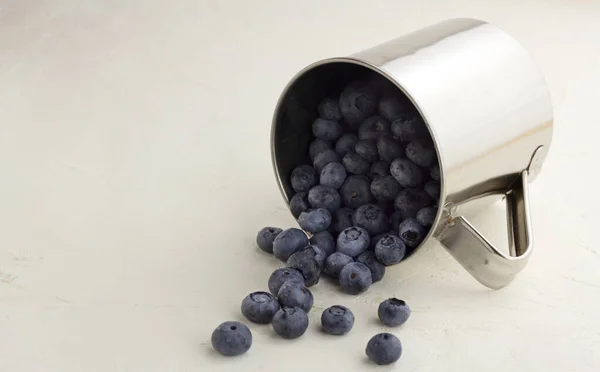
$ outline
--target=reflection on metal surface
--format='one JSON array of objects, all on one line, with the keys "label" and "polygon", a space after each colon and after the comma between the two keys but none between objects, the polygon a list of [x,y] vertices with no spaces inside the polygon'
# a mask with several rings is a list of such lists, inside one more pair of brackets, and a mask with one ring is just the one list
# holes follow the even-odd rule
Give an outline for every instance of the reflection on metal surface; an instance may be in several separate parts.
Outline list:
[{"label": "reflection on metal surface", "polygon": [[[535,179],[548,152],[552,136],[553,116],[551,101],[544,78],[527,53],[515,40],[501,30],[482,21],[455,18],[388,42],[346,58],[333,58],[314,63],[295,76],[282,93],[274,114],[271,137],[273,166],[284,198],[289,201],[293,194],[288,179],[293,166],[308,161],[306,151],[311,134],[311,123],[316,117],[315,107],[321,99],[341,89],[347,82],[371,75],[383,76],[397,86],[415,105],[423,117],[433,137],[441,170],[441,206],[436,221],[428,236],[440,240],[463,266],[482,283],[495,288],[508,283],[526,262],[531,242],[526,204],[526,189],[522,184]],[[526,247],[518,261],[503,255],[496,255],[494,249],[463,217],[463,207],[488,195],[505,195],[510,208],[509,220],[515,253]],[[447,228],[450,215],[454,220],[453,228]],[[456,247],[460,241],[466,248]]]}]

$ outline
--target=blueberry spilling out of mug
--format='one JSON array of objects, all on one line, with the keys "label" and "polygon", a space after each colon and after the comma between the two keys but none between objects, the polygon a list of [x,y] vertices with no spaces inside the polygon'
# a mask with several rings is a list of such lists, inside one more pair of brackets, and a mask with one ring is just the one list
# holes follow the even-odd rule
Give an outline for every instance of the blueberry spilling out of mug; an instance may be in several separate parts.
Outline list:
[{"label": "blueberry spilling out of mug", "polygon": [[[310,312],[314,299],[309,287],[317,285],[322,274],[336,281],[344,293],[358,296],[383,278],[387,266],[395,265],[410,256],[423,241],[434,224],[440,198],[440,170],[434,145],[426,125],[416,109],[400,91],[391,86],[374,88],[376,84],[368,80],[352,81],[335,94],[324,98],[314,109],[316,120],[306,123],[312,136],[305,150],[305,163],[295,165],[287,178],[294,193],[290,201],[290,209],[302,229],[266,227],[259,231],[256,241],[259,248],[286,263],[286,267],[275,270],[268,279],[268,291],[252,292],[242,300],[241,311],[246,319],[255,324],[270,324],[277,335],[284,339],[300,338],[308,330]],[[223,355],[241,355],[249,349],[252,342],[250,330],[242,323],[228,322],[219,326],[213,335],[213,347]],[[402,347],[397,337],[389,333],[379,333],[367,342],[366,354],[375,364],[391,364],[400,358]],[[346,306],[334,305],[325,310],[321,316],[322,330],[326,333],[339,336],[349,333],[354,323],[354,314]],[[379,304],[377,315],[383,324],[389,327],[396,327],[406,322],[412,311],[404,301],[392,297]]]}]

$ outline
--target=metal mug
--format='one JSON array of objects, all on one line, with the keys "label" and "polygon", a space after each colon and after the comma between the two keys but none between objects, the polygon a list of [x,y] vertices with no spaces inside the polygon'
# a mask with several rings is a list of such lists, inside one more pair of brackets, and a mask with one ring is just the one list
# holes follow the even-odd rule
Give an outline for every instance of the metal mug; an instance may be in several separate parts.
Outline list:
[{"label": "metal mug", "polygon": [[[506,286],[527,263],[533,245],[528,198],[528,185],[538,174],[550,146],[553,127],[553,113],[550,95],[544,78],[522,46],[505,32],[483,21],[471,19],[451,19],[347,57],[325,59],[312,64],[298,73],[284,89],[274,112],[271,136],[272,161],[281,192],[288,203],[293,195],[289,179],[290,173],[295,166],[306,162],[306,151],[311,135],[311,123],[317,116],[315,108],[321,100],[350,81],[375,73],[390,81],[410,99],[422,116],[432,136],[440,165],[441,181],[440,207],[433,226],[425,239],[436,238],[472,276],[485,286],[496,289]],[[491,194],[506,199],[510,254],[505,254],[491,244],[465,217],[464,209],[475,201],[492,202]]]}]

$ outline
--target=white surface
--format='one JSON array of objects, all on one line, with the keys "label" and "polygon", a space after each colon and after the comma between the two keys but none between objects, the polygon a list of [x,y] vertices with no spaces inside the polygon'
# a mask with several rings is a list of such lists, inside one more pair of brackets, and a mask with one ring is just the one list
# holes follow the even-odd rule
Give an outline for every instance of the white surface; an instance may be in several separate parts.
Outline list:
[{"label": "white surface", "polygon": [[[600,367],[600,250],[597,246],[598,164],[600,53],[600,5],[593,1],[480,1],[287,1],[86,1],[76,0],[42,1],[0,0],[0,327],[0,371],[273,371],[370,370],[363,353],[368,338],[382,329],[374,320],[377,302],[393,294],[408,301],[414,311],[411,321],[395,332],[404,343],[404,355],[395,369],[405,371],[597,371]],[[209,346],[210,333],[221,321],[240,318],[238,306],[245,293],[266,287],[266,278],[279,264],[254,248],[255,232],[264,225],[290,226],[293,221],[279,195],[270,164],[269,135],[271,114],[282,87],[297,70],[319,58],[352,53],[448,17],[479,17],[504,28],[524,44],[546,74],[555,105],[555,137],[545,167],[531,188],[536,250],[528,266],[511,286],[499,291],[487,291],[471,278],[435,243],[428,252],[389,271],[384,282],[358,298],[342,295],[325,282],[314,289],[317,309],[310,313],[311,327],[305,338],[285,342],[273,336],[270,328],[251,325],[255,342],[249,354],[235,359],[218,358]],[[336,303],[348,305],[356,312],[356,328],[344,338],[323,337],[317,330],[320,309]],[[498,204],[482,215],[476,223],[499,242],[504,233],[503,207]]]}]

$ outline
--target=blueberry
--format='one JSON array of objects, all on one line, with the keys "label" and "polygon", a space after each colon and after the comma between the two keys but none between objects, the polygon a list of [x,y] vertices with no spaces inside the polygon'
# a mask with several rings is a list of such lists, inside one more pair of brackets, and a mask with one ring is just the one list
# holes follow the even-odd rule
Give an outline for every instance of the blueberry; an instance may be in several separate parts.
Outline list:
[{"label": "blueberry", "polygon": [[378,365],[389,365],[399,360],[402,353],[402,347],[399,339],[395,336],[389,333],[381,333],[372,337],[369,341],[366,347],[366,354],[370,360]]},{"label": "blueberry", "polygon": [[265,227],[259,231],[257,235],[256,242],[260,249],[268,253],[273,253],[273,242],[277,235],[279,235],[283,230],[279,228],[273,227]]},{"label": "blueberry", "polygon": [[353,226],[353,218],[354,210],[347,208],[340,208],[333,216],[332,228],[334,232],[339,233],[344,230],[348,228]]},{"label": "blueberry", "polygon": [[316,246],[307,246],[307,247],[291,255],[287,261],[287,266],[300,271],[305,280],[305,285],[308,287],[312,286],[318,283],[325,260],[325,252]]},{"label": "blueberry", "polygon": [[247,319],[255,323],[264,324],[270,323],[274,315],[281,308],[278,301],[272,294],[265,292],[253,292],[244,298],[241,305],[241,312]]},{"label": "blueberry", "polygon": [[360,155],[354,152],[349,152],[344,155],[342,162],[348,173],[355,174],[365,174],[369,172],[371,165],[368,160],[367,160]]},{"label": "blueberry", "polygon": [[430,177],[435,181],[440,181],[440,168],[438,164],[435,164],[430,170]]},{"label": "blueberry", "polygon": [[293,170],[291,174],[291,184],[294,191],[299,192],[304,192],[308,191],[312,187],[317,184],[317,175],[315,171],[312,166],[306,165],[300,165]]},{"label": "blueberry", "polygon": [[405,257],[406,251],[406,247],[404,242],[397,236],[389,234],[379,240],[375,247],[375,254],[379,262],[387,266],[392,265],[398,263]]},{"label": "blueberry", "polygon": [[402,157],[406,149],[397,141],[392,138],[388,137],[381,137],[377,142],[377,150],[380,157],[387,162],[391,162],[397,158]]},{"label": "blueberry", "polygon": [[342,288],[345,293],[356,295],[366,291],[372,283],[372,275],[367,266],[359,262],[352,262],[343,267],[340,273],[339,281]]},{"label": "blueberry", "polygon": [[397,158],[391,163],[390,170],[391,175],[395,178],[400,185],[404,187],[415,187],[420,186],[423,182],[424,178],[422,170],[414,163],[408,159],[404,158]]},{"label": "blueberry", "polygon": [[340,195],[337,190],[327,186],[317,185],[310,190],[308,194],[308,200],[310,204],[313,208],[323,208],[327,209],[331,213],[333,213],[340,208],[341,204],[341,200]]},{"label": "blueberry", "polygon": [[272,326],[275,332],[284,339],[295,339],[303,335],[308,328],[309,321],[306,312],[301,309],[301,308],[289,306],[290,307],[284,307],[276,313],[272,321]]},{"label": "blueberry", "polygon": [[229,321],[221,324],[213,331],[211,338],[211,342],[214,349],[221,354],[225,356],[235,356],[243,354],[249,350],[252,344],[252,335],[247,326],[242,323],[233,321]]},{"label": "blueberry", "polygon": [[285,230],[278,235],[274,240],[273,245],[273,252],[276,257],[281,260],[285,262],[294,253],[307,246],[308,244],[308,239],[306,235],[302,230],[295,228],[291,228]]},{"label": "blueberry", "polygon": [[416,115],[411,117],[405,118],[400,118],[393,121],[391,125],[391,130],[393,135],[401,141],[406,143],[417,139],[427,138],[428,134],[425,124],[420,116]]},{"label": "blueberry", "polygon": [[346,307],[339,305],[334,305],[323,311],[321,318],[322,327],[325,332],[332,335],[344,335],[351,331],[354,324],[354,316],[351,310]]},{"label": "blueberry", "polygon": [[439,182],[435,181],[428,181],[424,186],[424,190],[432,199],[437,200],[439,199],[440,195],[440,186]]},{"label": "blueberry", "polygon": [[318,112],[321,118],[329,120],[338,121],[342,118],[339,108],[339,103],[338,105],[339,100],[335,100],[331,98],[326,98],[318,105]]},{"label": "blueberry", "polygon": [[377,148],[377,144],[375,140],[361,139],[356,143],[355,148],[355,152],[369,162],[376,162],[379,158],[378,150]]},{"label": "blueberry", "polygon": [[402,300],[395,298],[390,298],[382,302],[381,302],[378,308],[378,316],[381,321],[386,325],[390,327],[400,326],[406,322],[411,314],[411,310],[407,304]]},{"label": "blueberry", "polygon": [[311,143],[309,147],[309,154],[312,161],[314,162],[315,157],[322,152],[328,149],[331,149],[332,147],[331,143],[328,141],[324,141],[320,139],[316,139],[311,142]]},{"label": "blueberry", "polygon": [[389,234],[391,232],[385,232],[379,234],[374,237],[371,238],[370,244],[368,249],[374,251],[375,248],[377,243],[385,236]]},{"label": "blueberry", "polygon": [[352,257],[340,252],[335,252],[326,259],[325,267],[324,272],[328,275],[333,278],[338,278],[341,271],[344,266],[354,261]]},{"label": "blueberry", "polygon": [[298,219],[298,222],[301,228],[306,231],[312,233],[317,233],[326,230],[330,226],[332,218],[330,213],[327,209],[323,208],[318,208],[314,209],[310,209],[306,211],[301,213]]},{"label": "blueberry", "polygon": [[303,285],[292,281],[288,281],[282,285],[278,293],[279,301],[282,307],[286,307],[290,306],[302,308],[301,309],[306,312],[309,312],[312,307],[314,300],[313,296],[310,290]]},{"label": "blueberry", "polygon": [[[335,241],[333,237],[329,231],[322,231],[313,235],[310,239],[310,244],[315,245],[322,249],[325,255],[328,256],[335,252],[336,247]],[[341,209],[336,212],[337,214]]]},{"label": "blueberry", "polygon": [[308,201],[308,193],[304,192],[296,193],[290,200],[290,204],[289,204],[292,215],[296,218],[298,218],[302,212],[303,212],[311,207]]},{"label": "blueberry", "polygon": [[354,134],[348,133],[341,136],[338,140],[335,145],[335,151],[339,153],[342,157],[349,152],[353,152],[355,144],[358,142],[358,137]]},{"label": "blueberry", "polygon": [[387,120],[392,121],[396,119],[401,118],[407,110],[407,105],[409,104],[406,99],[402,100],[396,95],[388,95],[381,98],[379,105],[379,111],[382,117],[383,117]]},{"label": "blueberry", "polygon": [[335,162],[340,162],[340,155],[332,149],[326,149],[321,152],[315,156],[313,163],[314,167],[319,175],[323,169],[327,164]]},{"label": "blueberry", "polygon": [[423,240],[428,232],[416,219],[412,218],[406,218],[399,226],[399,235],[402,240],[408,247],[413,248],[417,247]]},{"label": "blueberry", "polygon": [[358,128],[358,138],[362,140],[376,140],[382,137],[391,135],[390,123],[385,119],[379,116],[372,116],[364,121]]},{"label": "blueberry", "polygon": [[411,141],[406,147],[406,157],[414,163],[422,167],[429,167],[433,162],[435,158],[436,154],[434,148],[429,146],[424,145],[421,141]]},{"label": "blueberry", "polygon": [[326,165],[322,170],[320,174],[320,185],[331,187],[335,189],[339,189],[342,185],[345,180],[347,175],[345,167],[340,163],[334,162]]},{"label": "blueberry", "polygon": [[369,247],[370,239],[368,232],[364,229],[360,227],[354,226],[341,231],[339,235],[337,241],[337,251],[349,255],[347,256],[355,257],[362,253]]},{"label": "blueberry", "polygon": [[355,225],[366,230],[371,237],[388,230],[388,218],[379,206],[372,204],[366,204],[357,208],[353,216],[353,221]]},{"label": "blueberry", "polygon": [[372,251],[366,251],[357,257],[356,261],[361,263],[365,265],[370,270],[372,278],[372,282],[375,283],[379,281],[384,277],[385,273],[385,267],[382,263],[378,261],[374,252]]},{"label": "blueberry", "polygon": [[327,141],[334,141],[338,139],[342,134],[342,129],[340,124],[336,121],[323,119],[324,118],[317,118],[312,125],[312,131],[316,138]]},{"label": "blueberry", "polygon": [[418,211],[416,216],[416,220],[424,227],[428,227],[432,226],[435,220],[437,213],[437,208],[433,207],[426,207]]},{"label": "blueberry", "polygon": [[373,163],[370,169],[369,176],[373,179],[384,176],[390,175],[390,165],[387,161],[381,160],[374,163]]},{"label": "blueberry", "polygon": [[279,268],[272,273],[268,280],[268,286],[269,290],[272,294],[277,296],[280,289],[283,284],[289,281],[304,285],[305,281],[300,271],[292,268]]},{"label": "blueberry", "polygon": [[372,91],[370,86],[366,82],[358,81],[350,84],[344,88],[340,95],[339,107],[343,117],[348,124],[354,128],[355,128],[364,120],[375,112],[377,104],[377,98],[375,92]]},{"label": "blueberry", "polygon": [[380,202],[387,202],[394,201],[399,192],[403,189],[393,176],[388,175],[375,178],[371,184],[370,189],[371,193],[376,200]]},{"label": "blueberry", "polygon": [[361,175],[353,175],[346,178],[346,180],[340,189],[341,198],[344,206],[351,208],[357,208],[360,206],[371,202],[372,198],[370,191],[370,180],[368,177]]},{"label": "blueberry", "polygon": [[427,206],[431,206],[431,198],[423,190],[407,188],[399,192],[394,202],[394,206],[397,212],[398,211],[400,216],[402,220],[406,218],[413,217],[417,214],[419,210]]}]

